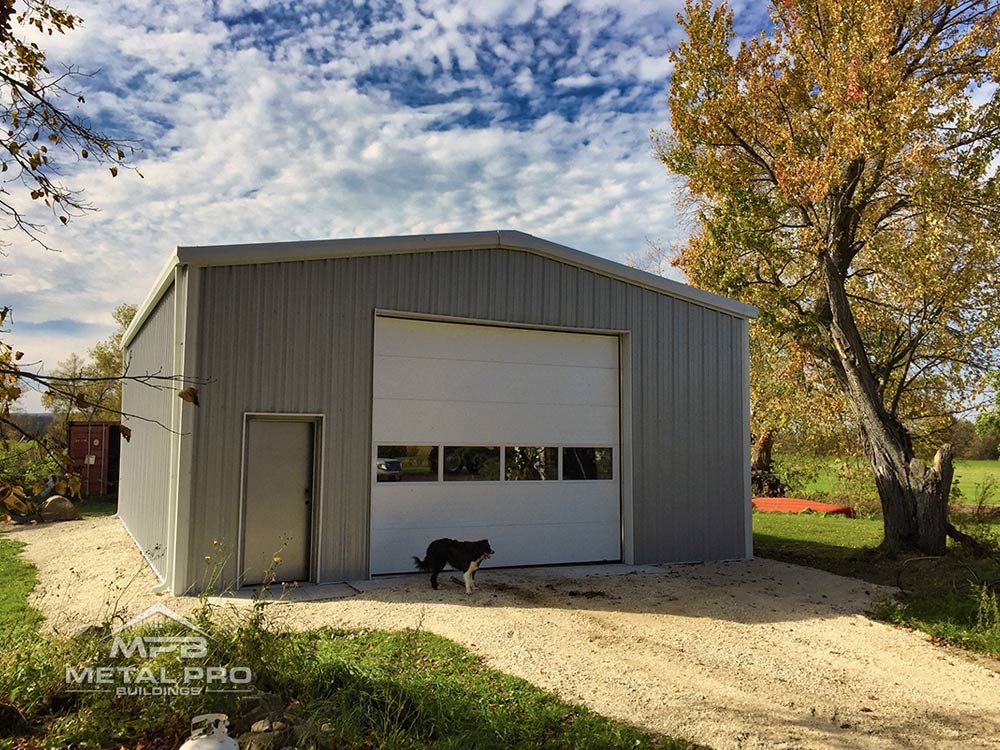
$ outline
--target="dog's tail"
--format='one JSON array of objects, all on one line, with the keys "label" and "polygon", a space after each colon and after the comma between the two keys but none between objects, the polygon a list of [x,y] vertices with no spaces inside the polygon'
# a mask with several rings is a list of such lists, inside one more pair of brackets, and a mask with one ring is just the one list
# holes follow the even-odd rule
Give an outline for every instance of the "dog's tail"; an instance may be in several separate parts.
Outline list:
[{"label": "dog's tail", "polygon": [[427,559],[422,560],[414,555],[413,560],[414,560],[416,569],[422,571],[426,572],[430,569],[430,565],[428,564]]}]

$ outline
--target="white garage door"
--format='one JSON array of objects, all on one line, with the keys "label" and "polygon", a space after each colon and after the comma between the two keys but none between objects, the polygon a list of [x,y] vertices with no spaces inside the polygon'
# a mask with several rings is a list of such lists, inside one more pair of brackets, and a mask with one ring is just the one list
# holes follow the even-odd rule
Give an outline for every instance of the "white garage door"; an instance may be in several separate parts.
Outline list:
[{"label": "white garage door", "polygon": [[375,337],[372,476],[371,570],[373,574],[413,571],[413,555],[422,557],[429,542],[442,537],[470,540],[488,538],[497,553],[489,564],[503,566],[617,560],[621,557],[619,398],[619,341],[617,336],[566,333],[378,317]]}]

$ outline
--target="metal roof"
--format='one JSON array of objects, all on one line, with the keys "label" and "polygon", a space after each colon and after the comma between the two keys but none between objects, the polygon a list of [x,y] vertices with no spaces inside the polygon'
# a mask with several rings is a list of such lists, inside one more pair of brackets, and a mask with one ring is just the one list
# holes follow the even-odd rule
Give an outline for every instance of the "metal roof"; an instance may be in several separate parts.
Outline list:
[{"label": "metal roof", "polygon": [[483,249],[503,249],[527,252],[550,258],[663,293],[698,305],[746,319],[757,318],[757,309],[752,306],[600,257],[514,230],[489,231],[262,243],[177,247],[123,338],[123,346],[130,342],[172,281],[175,269],[180,266],[201,267],[256,264],[314,260],[349,257]]}]

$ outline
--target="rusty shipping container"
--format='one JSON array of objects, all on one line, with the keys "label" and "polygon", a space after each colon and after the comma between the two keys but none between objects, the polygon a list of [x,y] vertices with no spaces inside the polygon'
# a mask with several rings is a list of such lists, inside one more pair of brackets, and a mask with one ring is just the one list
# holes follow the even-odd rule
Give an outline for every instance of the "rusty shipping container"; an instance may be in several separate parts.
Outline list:
[{"label": "rusty shipping container", "polygon": [[81,476],[81,496],[85,498],[100,495],[117,495],[118,490],[120,446],[120,426],[119,422],[103,421],[71,422],[69,426],[69,448],[72,470]]}]

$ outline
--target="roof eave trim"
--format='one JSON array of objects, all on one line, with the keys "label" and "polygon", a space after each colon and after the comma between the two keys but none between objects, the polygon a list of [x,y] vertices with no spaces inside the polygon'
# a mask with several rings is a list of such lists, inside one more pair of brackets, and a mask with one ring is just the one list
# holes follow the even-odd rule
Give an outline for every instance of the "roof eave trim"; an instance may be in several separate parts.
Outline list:
[{"label": "roof eave trim", "polygon": [[335,258],[448,250],[497,248],[499,232],[495,231],[416,235],[244,244],[177,247],[177,258],[182,264],[196,266],[239,265],[276,262],[289,262]]},{"label": "roof eave trim", "polygon": [[176,253],[174,254],[163,267],[153,287],[138,309],[132,321],[123,335],[121,345],[123,349],[131,345],[133,341],[160,301],[174,282],[174,272],[180,263]]},{"label": "roof eave trim", "polygon": [[524,233],[510,230],[500,230],[501,247],[512,249],[524,249],[559,260],[588,268],[607,275],[709,308],[748,319],[756,319],[758,311],[756,307],[654,274]]}]

